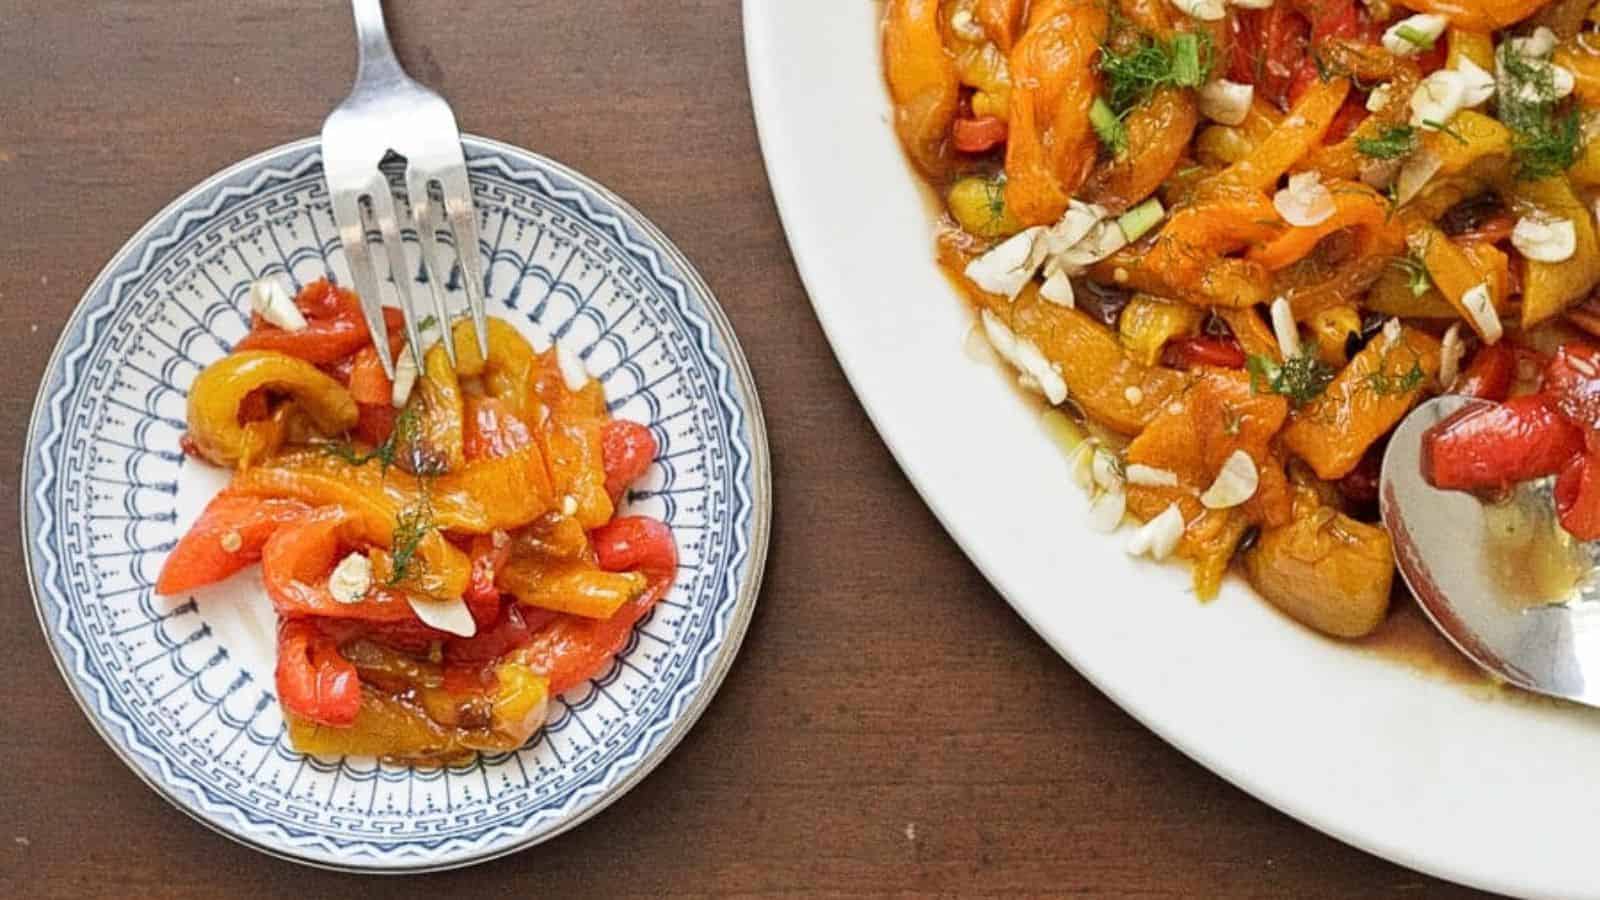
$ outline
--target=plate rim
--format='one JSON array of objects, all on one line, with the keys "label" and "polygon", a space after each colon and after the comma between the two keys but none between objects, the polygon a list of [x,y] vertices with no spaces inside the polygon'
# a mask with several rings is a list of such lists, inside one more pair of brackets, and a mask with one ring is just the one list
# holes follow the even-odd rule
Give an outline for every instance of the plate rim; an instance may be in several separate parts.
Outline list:
[{"label": "plate rim", "polygon": [[648,217],[608,187],[557,160],[504,141],[462,131],[462,143],[549,168],[610,203],[678,267],[687,286],[705,300],[702,311],[711,330],[727,349],[726,363],[732,381],[748,404],[743,411],[749,433],[751,498],[748,570],[728,622],[724,643],[693,696],[654,748],[607,790],[549,829],[455,858],[434,862],[386,862],[379,865],[343,864],[296,853],[232,831],[200,814],[130,757],[129,751],[110,735],[68,671],[47,618],[35,570],[30,507],[32,473],[42,415],[47,411],[49,389],[68,340],[90,307],[89,300],[100,291],[132,250],[145,244],[159,223],[226,180],[275,158],[320,147],[320,137],[311,136],[285,142],[247,156],[206,176],[155,212],[117,248],[80,295],[63,324],[41,374],[27,423],[18,483],[23,569],[41,634],[67,691],[100,739],[126,767],[163,800],[209,830],[229,840],[275,858],[321,870],[372,875],[407,875],[463,868],[507,856],[551,840],[590,820],[632,790],[674,751],[714,699],[741,650],[760,597],[770,545],[772,498],[770,449],[758,386],[739,338],[710,285],[681,249]]}]

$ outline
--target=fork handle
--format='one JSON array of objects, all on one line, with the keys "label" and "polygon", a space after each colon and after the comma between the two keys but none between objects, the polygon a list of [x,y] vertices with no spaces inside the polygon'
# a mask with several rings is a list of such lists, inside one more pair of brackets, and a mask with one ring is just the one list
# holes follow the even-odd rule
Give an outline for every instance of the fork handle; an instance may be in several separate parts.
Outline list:
[{"label": "fork handle", "polygon": [[357,81],[376,80],[387,80],[403,76],[403,71],[395,55],[387,33],[380,0],[352,0],[352,4],[358,43],[358,60]]}]

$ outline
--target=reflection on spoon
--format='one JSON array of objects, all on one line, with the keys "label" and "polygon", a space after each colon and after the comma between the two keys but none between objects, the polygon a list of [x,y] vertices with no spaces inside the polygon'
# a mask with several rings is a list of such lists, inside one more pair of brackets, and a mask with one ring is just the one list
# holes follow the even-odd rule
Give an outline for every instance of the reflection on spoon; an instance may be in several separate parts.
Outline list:
[{"label": "reflection on spoon", "polygon": [[1600,578],[1596,578],[1596,546],[1572,540],[1556,523],[1548,479],[1521,485],[1503,502],[1487,503],[1469,492],[1437,490],[1426,481],[1422,467],[1423,435],[1430,427],[1478,400],[1448,395],[1418,406],[1397,428],[1386,450],[1380,485],[1380,511],[1393,540],[1399,570],[1428,618],[1468,657],[1494,675],[1525,689],[1600,707]]}]

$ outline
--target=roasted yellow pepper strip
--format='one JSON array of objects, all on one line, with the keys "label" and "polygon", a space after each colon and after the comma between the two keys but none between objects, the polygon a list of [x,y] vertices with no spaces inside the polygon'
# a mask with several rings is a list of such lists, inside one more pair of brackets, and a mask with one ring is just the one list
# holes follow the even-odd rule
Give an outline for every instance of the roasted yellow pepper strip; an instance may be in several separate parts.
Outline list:
[{"label": "roasted yellow pepper strip", "polygon": [[1293,618],[1324,633],[1340,638],[1355,638],[1369,633],[1382,623],[1387,613],[1394,570],[1394,555],[1388,535],[1381,527],[1358,522],[1319,502],[1314,492],[1303,488],[1296,491],[1292,523],[1263,531],[1257,542],[1244,556],[1247,579],[1263,596]]},{"label": "roasted yellow pepper strip", "polygon": [[1433,384],[1439,368],[1439,341],[1426,333],[1406,327],[1396,342],[1384,335],[1377,336],[1351,360],[1317,399],[1290,414],[1290,423],[1282,433],[1283,444],[1307,462],[1320,478],[1336,481],[1354,469],[1369,446],[1389,431]]},{"label": "roasted yellow pepper strip", "polygon": [[955,66],[944,46],[939,24],[940,0],[888,0],[884,23],[884,51],[887,79],[894,106],[895,127],[914,164],[927,175],[940,176],[949,163],[945,153],[949,130],[957,111],[959,100],[959,84]]},{"label": "roasted yellow pepper strip", "polygon": [[314,505],[339,505],[357,515],[376,544],[389,545],[398,514],[417,508],[424,498],[423,482],[433,523],[442,530],[479,535],[528,524],[553,508],[554,502],[543,460],[538,448],[530,446],[504,457],[473,462],[456,472],[424,480],[392,468],[385,472],[375,460],[358,466],[316,447],[285,454],[237,474],[229,490],[250,495],[299,499]]},{"label": "roasted yellow pepper strip", "polygon": [[1347,79],[1340,78],[1313,82],[1277,128],[1246,157],[1214,177],[1213,182],[1266,191],[1275,186],[1279,178],[1312,150],[1318,147],[1349,92],[1350,85]]},{"label": "roasted yellow pepper strip", "polygon": [[1576,251],[1567,259],[1557,262],[1525,261],[1523,284],[1522,327],[1526,329],[1557,315],[1571,305],[1585,298],[1600,280],[1600,247],[1591,213],[1572,188],[1566,177],[1560,175],[1534,181],[1516,181],[1507,190],[1507,199],[1519,216],[1535,213],[1572,222],[1576,236]]},{"label": "roasted yellow pepper strip", "polygon": [[356,425],[358,409],[343,385],[308,362],[273,351],[243,351],[231,354],[201,370],[189,392],[187,417],[190,438],[205,457],[218,465],[248,465],[274,450],[271,436],[282,433],[268,421],[245,423],[239,421],[240,408],[249,394],[259,389],[291,396],[320,431],[328,435],[337,435]]}]

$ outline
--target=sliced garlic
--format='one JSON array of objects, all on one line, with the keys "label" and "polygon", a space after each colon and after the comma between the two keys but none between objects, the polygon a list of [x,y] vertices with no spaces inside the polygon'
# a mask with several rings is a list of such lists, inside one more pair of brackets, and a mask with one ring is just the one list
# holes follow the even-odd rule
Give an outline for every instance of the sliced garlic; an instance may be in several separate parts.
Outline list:
[{"label": "sliced garlic", "polygon": [[1365,102],[1365,108],[1370,112],[1379,112],[1390,103],[1393,84],[1388,81],[1375,87],[1368,95]]},{"label": "sliced garlic", "polygon": [[984,291],[1013,299],[1033,277],[1042,260],[1035,256],[1035,241],[1047,230],[1042,226],[1036,226],[1022,231],[970,262],[964,270],[965,276]]},{"label": "sliced garlic", "polygon": [[982,310],[981,317],[986,336],[999,355],[1031,379],[1034,385],[1053,404],[1059,404],[1065,401],[1068,395],[1068,389],[1062,376],[1032,341],[1017,336],[989,310]]},{"label": "sliced garlic", "polygon": [[582,360],[576,353],[564,345],[558,343],[556,348],[557,352],[557,363],[565,384],[569,391],[576,392],[582,390],[588,383],[589,377]]},{"label": "sliced garlic", "polygon": [[414,356],[408,348],[402,348],[396,361],[391,396],[392,405],[396,408],[404,407],[419,375],[418,367]]},{"label": "sliced garlic", "polygon": [[372,585],[373,573],[371,562],[365,554],[352,552],[336,565],[329,578],[329,590],[334,599],[340,603],[351,604],[359,602],[365,597]]},{"label": "sliced garlic", "polygon": [[1293,316],[1292,308],[1286,297],[1280,296],[1273,301],[1270,307],[1270,314],[1273,328],[1283,360],[1288,360],[1301,354],[1301,348],[1297,324]]},{"label": "sliced garlic", "polygon": [[1256,492],[1259,482],[1259,473],[1253,458],[1241,448],[1233,452],[1227,459],[1212,484],[1200,498],[1203,505],[1211,509],[1225,509],[1235,507],[1249,500]]},{"label": "sliced garlic", "polygon": [[1080,445],[1073,458],[1073,472],[1074,480],[1079,487],[1086,492],[1094,490],[1095,486],[1093,471],[1093,463],[1097,452],[1093,440],[1086,440]]},{"label": "sliced garlic", "polygon": [[1456,380],[1460,370],[1460,365],[1466,348],[1460,337],[1460,323],[1452,323],[1445,333],[1441,345],[1438,381],[1441,388],[1448,391]]},{"label": "sliced garlic", "polygon": [[1576,233],[1574,223],[1568,219],[1551,217],[1539,214],[1530,214],[1518,220],[1511,235],[1511,243],[1525,258],[1548,263],[1561,262],[1571,258],[1576,252]]},{"label": "sliced garlic", "polygon": [[1064,307],[1075,308],[1075,294],[1068,274],[1064,270],[1057,269],[1049,273],[1039,292],[1040,297],[1048,301]]},{"label": "sliced garlic", "polygon": [[420,374],[417,362],[417,356],[425,359],[427,354],[441,338],[436,332],[436,326],[431,319],[418,329],[422,347],[420,354],[413,355],[408,347],[403,347],[395,363],[395,377],[392,385],[391,398],[392,405],[397,409],[404,406]]},{"label": "sliced garlic", "polygon": [[1093,530],[1104,533],[1114,532],[1119,527],[1126,512],[1126,494],[1120,490],[1103,492],[1091,502],[1089,510],[1089,525]]},{"label": "sliced garlic", "polygon": [[1056,255],[1055,261],[1061,268],[1076,271],[1105,259],[1124,247],[1129,242],[1115,219],[1105,218],[1095,224],[1083,238],[1071,247]]},{"label": "sliced garlic", "polygon": [[241,533],[236,529],[231,528],[222,535],[219,540],[219,544],[224,551],[230,553],[236,553],[242,548],[243,542]]},{"label": "sliced garlic", "polygon": [[1458,61],[1456,71],[1463,81],[1465,108],[1472,108],[1483,104],[1494,96],[1496,89],[1495,77],[1475,63],[1468,57],[1463,55]]},{"label": "sliced garlic", "polygon": [[1382,46],[1391,53],[1398,56],[1414,56],[1426,50],[1431,50],[1435,41],[1442,35],[1449,23],[1446,16],[1422,13],[1410,16],[1389,27],[1382,36]]},{"label": "sliced garlic", "polygon": [[1275,193],[1273,200],[1274,207],[1286,222],[1296,227],[1311,227],[1322,223],[1334,215],[1336,209],[1332,194],[1321,182],[1319,174],[1313,170],[1291,175],[1287,186]]},{"label": "sliced garlic", "polygon": [[1544,59],[1552,55],[1558,41],[1553,30],[1545,26],[1539,26],[1530,34],[1524,37],[1512,37],[1508,39],[1509,51],[1521,57],[1531,59]]},{"label": "sliced garlic", "polygon": [[1424,148],[1416,151],[1409,156],[1401,168],[1396,179],[1396,206],[1403,206],[1411,201],[1441,169],[1443,164],[1441,158]]},{"label": "sliced garlic", "polygon": [[1223,79],[1215,79],[1202,86],[1198,92],[1199,110],[1209,118],[1224,125],[1237,126],[1245,121],[1253,100],[1253,86]]},{"label": "sliced garlic", "polygon": [[1202,21],[1218,21],[1224,18],[1226,11],[1225,3],[1221,0],[1172,0],[1174,6],[1183,13],[1195,19]]},{"label": "sliced garlic", "polygon": [[288,292],[276,279],[262,278],[252,282],[249,289],[249,304],[252,311],[271,324],[286,331],[297,332],[308,328],[308,323]]},{"label": "sliced garlic", "polygon": [[1391,317],[1384,324],[1381,334],[1385,341],[1387,346],[1392,346],[1401,340],[1403,333],[1403,326],[1399,318],[1395,317]]},{"label": "sliced garlic", "polygon": [[1131,406],[1137,407],[1142,404],[1144,397],[1142,389],[1137,386],[1131,385],[1124,388],[1124,400]]},{"label": "sliced garlic", "polygon": [[1493,96],[1496,82],[1491,75],[1464,56],[1458,62],[1456,69],[1441,69],[1431,74],[1418,85],[1410,99],[1411,116],[1410,123],[1413,127],[1437,127],[1447,125],[1459,111],[1481,105]]},{"label": "sliced garlic", "polygon": [[1186,523],[1177,504],[1173,503],[1134,532],[1125,549],[1132,556],[1147,555],[1156,560],[1166,559],[1175,551],[1183,535]]},{"label": "sliced garlic", "polygon": [[1094,483],[1102,489],[1108,491],[1122,491],[1124,483],[1124,477],[1115,455],[1105,448],[1097,448],[1093,454],[1092,467],[1092,475]]},{"label": "sliced garlic", "polygon": [[1045,230],[1042,239],[1045,255],[1050,256],[1062,253],[1082,241],[1096,225],[1109,216],[1109,210],[1102,206],[1073,199],[1069,201],[1068,208],[1057,223]]},{"label": "sliced garlic", "polygon": [[1462,303],[1469,313],[1473,326],[1485,342],[1492,345],[1498,341],[1503,334],[1503,328],[1493,305],[1487,282],[1476,285],[1462,296]]},{"label": "sliced garlic", "polygon": [[425,598],[408,594],[407,599],[412,609],[425,624],[432,628],[462,637],[472,637],[476,632],[477,627],[469,608],[461,598],[445,599]]},{"label": "sliced garlic", "polygon": [[1140,485],[1150,487],[1176,487],[1179,482],[1176,473],[1165,469],[1149,466],[1142,464],[1134,463],[1126,466],[1125,477],[1128,484]]}]

